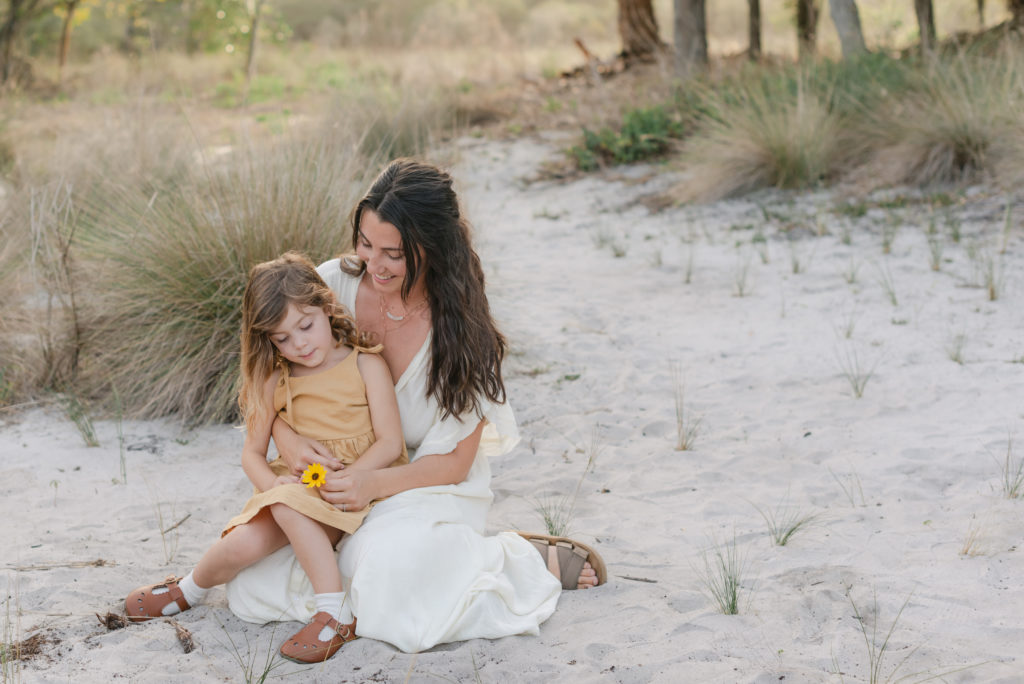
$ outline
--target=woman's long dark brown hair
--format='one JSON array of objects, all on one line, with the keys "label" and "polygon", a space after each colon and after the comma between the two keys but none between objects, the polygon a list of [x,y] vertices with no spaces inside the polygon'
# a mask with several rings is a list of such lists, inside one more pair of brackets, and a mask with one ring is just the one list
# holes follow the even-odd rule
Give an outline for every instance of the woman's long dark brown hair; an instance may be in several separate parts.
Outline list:
[{"label": "woman's long dark brown hair", "polygon": [[[504,403],[506,395],[501,373],[501,364],[507,348],[506,340],[494,323],[485,293],[485,279],[479,258],[472,246],[469,225],[461,213],[450,175],[435,166],[410,159],[397,159],[385,168],[353,211],[352,219],[353,251],[358,245],[361,216],[366,209],[372,210],[384,222],[394,225],[400,233],[406,268],[406,275],[401,294],[404,301],[422,271],[432,319],[431,361],[428,376],[427,395],[435,397],[442,410],[442,417],[460,416],[470,411],[480,416],[482,397],[496,403]],[[367,265],[352,257],[342,258],[342,269],[351,275],[362,276]]]}]

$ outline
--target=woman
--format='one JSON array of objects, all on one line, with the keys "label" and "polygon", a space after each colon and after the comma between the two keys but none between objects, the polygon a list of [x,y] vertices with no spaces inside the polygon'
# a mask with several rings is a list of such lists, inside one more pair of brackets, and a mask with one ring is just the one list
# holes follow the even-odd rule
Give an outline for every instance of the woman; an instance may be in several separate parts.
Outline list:
[{"label": "woman", "polygon": [[[491,499],[488,457],[506,453],[519,440],[514,418],[506,401],[500,366],[507,346],[491,317],[484,289],[484,276],[448,174],[432,166],[411,160],[395,160],[382,172],[352,214],[354,256],[325,262],[318,270],[343,305],[352,311],[361,329],[376,334],[396,385],[403,432],[410,454],[410,464],[370,473],[343,469],[317,442],[299,436],[278,420],[273,436],[283,457],[297,473],[314,461],[333,468],[321,495],[343,510],[357,510],[380,498],[361,528],[341,544],[339,562],[359,635],[386,641],[407,652],[416,652],[444,642],[538,632],[538,626],[553,612],[561,588],[589,588],[605,581],[604,566],[596,552],[583,544],[531,534],[529,542],[517,533],[482,536]],[[257,622],[281,619],[308,620],[312,610],[310,585],[288,548],[242,573],[227,587],[230,606],[238,616]],[[281,587],[268,596],[266,586]]]}]

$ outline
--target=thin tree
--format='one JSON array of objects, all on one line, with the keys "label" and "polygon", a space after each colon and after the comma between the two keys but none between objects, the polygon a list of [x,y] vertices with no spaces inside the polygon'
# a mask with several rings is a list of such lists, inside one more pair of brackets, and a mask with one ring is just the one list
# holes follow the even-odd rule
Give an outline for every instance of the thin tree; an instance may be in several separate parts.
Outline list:
[{"label": "thin tree", "polygon": [[618,0],[618,27],[622,45],[622,53],[624,57],[645,61],[652,60],[657,52],[664,48],[659,36],[658,27],[652,7],[652,0]]},{"label": "thin tree", "polygon": [[63,10],[64,14],[62,25],[61,36],[58,49],[58,82],[62,82],[63,78],[63,69],[66,64],[69,50],[71,33],[75,12],[82,0],[61,0],[59,7]]},{"label": "thin tree", "polygon": [[856,4],[856,0],[829,0],[831,16],[840,40],[842,55],[844,59],[866,52],[866,46],[863,36],[859,14]]},{"label": "thin tree", "polygon": [[762,52],[761,39],[762,30],[761,27],[761,19],[760,0],[748,0],[749,17],[748,24],[748,58],[752,61],[759,61]]},{"label": "thin tree", "polygon": [[930,52],[934,49],[936,41],[936,31],[934,19],[934,9],[932,0],[914,0],[914,5],[919,29],[921,50],[926,53]]},{"label": "thin tree", "polygon": [[817,26],[820,10],[818,0],[796,0],[796,12],[798,47],[798,55],[800,59],[808,58],[814,55],[816,51]]},{"label": "thin tree", "polygon": [[708,62],[705,0],[674,0],[674,32],[676,73],[680,79],[685,79],[698,70],[705,68]]},{"label": "thin tree", "polygon": [[6,84],[13,72],[13,46],[19,37],[25,25],[38,16],[52,9],[53,4],[42,0],[8,0],[8,10],[0,27],[0,85]]},{"label": "thin tree", "polygon": [[250,26],[248,51],[246,65],[246,74],[245,78],[246,92],[248,94],[248,89],[255,72],[255,56],[257,45],[257,37],[262,9],[265,0],[255,0],[255,5],[250,4],[251,12],[251,22]]}]

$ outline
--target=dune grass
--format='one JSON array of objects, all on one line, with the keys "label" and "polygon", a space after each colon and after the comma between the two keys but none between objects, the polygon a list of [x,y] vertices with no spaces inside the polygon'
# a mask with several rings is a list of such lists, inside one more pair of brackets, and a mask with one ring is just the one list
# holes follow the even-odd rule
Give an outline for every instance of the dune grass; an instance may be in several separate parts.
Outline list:
[{"label": "dune grass", "polygon": [[566,536],[571,530],[571,526],[575,517],[577,503],[582,484],[587,475],[594,470],[597,459],[604,447],[597,426],[591,432],[589,443],[584,447],[577,447],[577,452],[586,453],[587,461],[571,495],[553,496],[538,498],[534,501],[534,510],[541,519],[548,534],[554,536]]},{"label": "dune grass", "polygon": [[786,546],[794,535],[820,521],[821,514],[788,507],[785,500],[774,509],[763,508],[755,504],[751,503],[765,521],[772,543],[777,546]]},{"label": "dune grass", "polygon": [[738,547],[735,533],[729,541],[721,542],[712,538],[707,549],[703,550],[701,556],[702,566],[695,568],[698,579],[704,591],[723,615],[738,615],[744,606],[744,598],[749,599],[750,589],[746,574],[749,567],[747,556]]}]

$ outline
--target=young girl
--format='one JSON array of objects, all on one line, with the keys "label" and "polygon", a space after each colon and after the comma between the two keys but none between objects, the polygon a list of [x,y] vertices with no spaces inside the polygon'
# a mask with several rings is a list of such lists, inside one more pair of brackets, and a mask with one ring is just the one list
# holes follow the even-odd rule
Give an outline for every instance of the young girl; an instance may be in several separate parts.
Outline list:
[{"label": "young girl", "polygon": [[268,464],[266,453],[276,415],[299,433],[321,441],[350,471],[376,469],[407,462],[393,381],[388,367],[356,327],[352,317],[337,305],[333,295],[307,259],[293,252],[252,268],[243,301],[240,407],[248,427],[242,453],[242,467],[257,491],[187,576],[136,589],[125,599],[128,618],[136,622],[177,613],[201,602],[209,588],[229,581],[245,568],[290,543],[315,592],[317,611],[310,623],[281,646],[282,656],[302,662],[321,662],[335,653],[345,642],[355,638],[356,621],[346,602],[334,548],[344,532],[353,533],[371,508],[350,512],[324,501],[315,487],[323,482],[325,471],[319,464],[311,465],[300,481],[280,458]]}]

